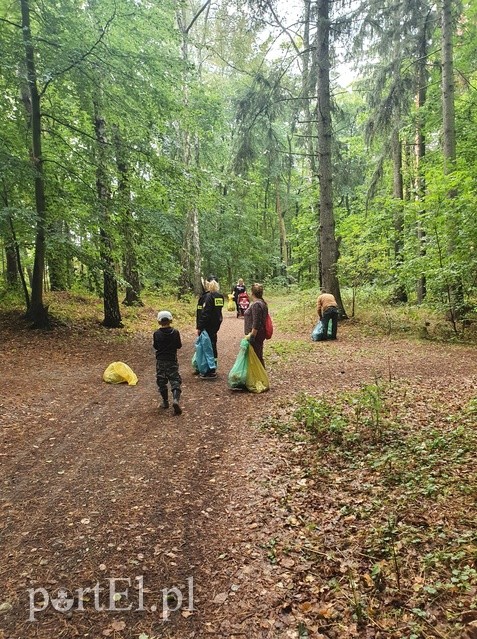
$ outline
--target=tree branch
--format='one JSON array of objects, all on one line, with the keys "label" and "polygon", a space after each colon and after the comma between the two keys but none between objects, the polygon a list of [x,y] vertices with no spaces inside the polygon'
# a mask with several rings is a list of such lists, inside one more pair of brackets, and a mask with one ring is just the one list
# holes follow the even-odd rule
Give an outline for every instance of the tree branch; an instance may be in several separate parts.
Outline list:
[{"label": "tree branch", "polygon": [[214,48],[208,45],[207,44],[206,49],[210,52],[224,62],[227,67],[232,69],[238,72],[253,78],[255,77],[255,74],[247,70],[239,68],[227,60]]},{"label": "tree branch", "polygon": [[59,139],[70,151],[73,155],[77,156],[79,162],[89,166],[97,166],[93,163],[88,161],[85,157],[83,152],[77,149],[64,137],[56,130],[52,128],[42,128],[42,131],[48,133],[53,137]]},{"label": "tree branch", "polygon": [[[46,112],[42,112],[42,117],[49,119],[66,128],[93,141],[97,142],[96,137],[83,130],[78,128],[73,125],[54,116]],[[134,146],[135,145],[125,144],[125,148],[131,151],[147,158],[150,158],[150,153]],[[113,143],[105,142],[104,144],[107,146],[113,146]],[[54,134],[51,130],[49,134]]]},{"label": "tree branch", "polygon": [[57,123],[79,134],[92,140],[97,141],[95,136],[84,131],[64,121],[59,119],[51,114],[44,112],[42,112],[42,117],[52,120]]},{"label": "tree branch", "polygon": [[188,26],[184,31],[184,34],[187,35],[194,24],[199,17],[208,6],[211,2],[211,0],[206,0],[205,4],[201,7],[197,13],[192,19],[192,20]]},{"label": "tree branch", "polygon": [[22,28],[22,25],[11,21],[5,18],[0,18],[0,22],[3,22],[12,26],[16,27],[20,29]]},{"label": "tree branch", "polygon": [[109,27],[115,19],[116,15],[116,8],[111,16],[108,20],[105,25],[101,30],[100,34],[98,38],[88,50],[76,60],[75,60],[63,69],[54,74],[50,79],[48,79],[40,93],[40,99],[44,95],[50,83],[55,79],[71,70],[73,68],[77,66],[93,53],[93,52],[100,43],[104,37]]},{"label": "tree branch", "polygon": [[53,164],[60,167],[68,174],[77,178],[79,182],[83,183],[86,188],[94,193],[96,192],[96,187],[87,182],[78,174],[74,172],[71,168],[64,165],[60,162],[51,158],[47,158],[43,161],[46,163]]},{"label": "tree branch", "polygon": [[267,0],[267,5],[274,19],[278,25],[282,30],[288,37],[296,53],[297,53],[300,57],[301,53],[294,40],[286,27],[283,26],[273,7],[271,1]]},{"label": "tree branch", "polygon": [[468,86],[474,90],[477,90],[477,87],[473,85],[470,81],[467,76],[465,76],[463,72],[456,68],[456,71],[461,77],[467,85]]}]

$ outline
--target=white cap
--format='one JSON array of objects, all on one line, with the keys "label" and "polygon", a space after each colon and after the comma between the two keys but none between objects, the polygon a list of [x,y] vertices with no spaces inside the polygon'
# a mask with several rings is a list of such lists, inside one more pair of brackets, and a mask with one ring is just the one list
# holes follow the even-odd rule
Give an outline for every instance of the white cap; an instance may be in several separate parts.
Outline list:
[{"label": "white cap", "polygon": [[164,311],[160,311],[157,316],[158,323],[159,322],[161,322],[163,320],[167,320],[171,321],[173,320],[173,316],[172,315],[169,311],[165,310]]}]

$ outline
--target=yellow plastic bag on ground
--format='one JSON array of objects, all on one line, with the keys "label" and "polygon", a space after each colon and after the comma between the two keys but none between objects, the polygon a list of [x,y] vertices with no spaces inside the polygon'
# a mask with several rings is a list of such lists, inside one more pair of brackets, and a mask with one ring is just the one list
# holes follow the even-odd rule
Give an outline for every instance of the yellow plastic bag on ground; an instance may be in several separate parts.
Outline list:
[{"label": "yellow plastic bag on ground", "polygon": [[228,297],[227,311],[234,311],[235,309],[235,303],[233,294],[229,294]]},{"label": "yellow plastic bag on ground", "polygon": [[128,365],[119,361],[110,364],[103,373],[103,380],[108,383],[115,384],[126,383],[129,385],[137,385],[138,379],[136,375]]},{"label": "yellow plastic bag on ground", "polygon": [[260,393],[269,389],[269,381],[267,373],[260,361],[252,346],[248,350],[248,368],[246,382],[246,387],[251,392]]}]

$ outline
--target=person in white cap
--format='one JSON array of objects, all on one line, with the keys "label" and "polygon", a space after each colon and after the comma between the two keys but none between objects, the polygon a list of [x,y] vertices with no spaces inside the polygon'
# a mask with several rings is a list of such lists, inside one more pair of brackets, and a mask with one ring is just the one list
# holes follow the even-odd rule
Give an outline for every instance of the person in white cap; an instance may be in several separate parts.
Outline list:
[{"label": "person in white cap", "polygon": [[179,331],[171,326],[173,319],[172,314],[166,310],[158,312],[157,318],[160,328],[155,331],[153,337],[153,345],[156,352],[156,382],[163,401],[160,407],[165,409],[169,408],[168,388],[168,382],[170,383],[173,400],[173,409],[175,414],[180,415],[182,412],[179,402],[181,394],[181,386],[182,380],[179,372],[179,368],[177,356],[177,350],[182,347],[181,339]]}]

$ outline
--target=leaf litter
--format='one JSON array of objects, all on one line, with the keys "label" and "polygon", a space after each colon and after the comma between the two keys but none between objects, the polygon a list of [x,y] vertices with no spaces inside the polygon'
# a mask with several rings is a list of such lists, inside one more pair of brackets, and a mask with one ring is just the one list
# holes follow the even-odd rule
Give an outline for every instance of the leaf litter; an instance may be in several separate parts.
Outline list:
[{"label": "leaf litter", "polygon": [[[11,344],[0,353],[5,383],[16,390],[0,406],[6,420],[0,451],[4,465],[4,489],[0,502],[5,516],[1,524],[6,560],[0,569],[3,602],[1,638],[108,636],[127,639],[167,637],[333,638],[473,638],[477,619],[475,472],[476,374],[475,352],[468,348],[368,337],[364,350],[360,334],[344,327],[337,343],[308,345],[306,336],[276,334],[265,350],[273,387],[267,395],[229,394],[220,381],[206,391],[212,402],[205,403],[204,389],[186,368],[192,352],[187,344],[183,356],[185,409],[178,432],[176,419],[157,416],[149,337],[141,334],[118,340],[110,333],[83,332],[75,348],[75,367],[68,356],[72,334],[63,330],[53,336],[16,331],[10,330]],[[189,574],[195,575],[194,611],[183,610],[162,616],[147,606],[144,612],[74,614],[68,617],[49,609],[34,626],[25,619],[25,590],[32,587],[89,586],[106,577],[145,574],[145,596],[157,595],[163,588],[184,587]],[[112,359],[128,360],[141,377],[134,395],[99,385],[93,377]],[[227,317],[219,341],[223,371],[232,365],[241,337],[237,322]],[[38,349],[47,365],[21,377]],[[392,355],[384,362],[383,349]],[[85,595],[85,608],[93,602]]]}]

